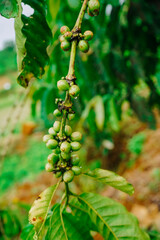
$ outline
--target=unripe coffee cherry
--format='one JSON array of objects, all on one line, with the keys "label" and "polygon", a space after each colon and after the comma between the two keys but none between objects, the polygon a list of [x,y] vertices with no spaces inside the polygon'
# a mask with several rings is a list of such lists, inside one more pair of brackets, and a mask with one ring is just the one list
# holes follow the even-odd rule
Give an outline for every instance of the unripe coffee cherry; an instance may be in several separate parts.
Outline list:
[{"label": "unripe coffee cherry", "polygon": [[65,39],[64,35],[60,35],[59,39],[61,43],[62,42],[66,40]]},{"label": "unripe coffee cherry", "polygon": [[99,13],[100,8],[100,4],[98,0],[91,0],[88,2],[88,6],[91,13],[95,16],[97,16]]},{"label": "unripe coffee cherry", "polygon": [[64,160],[68,161],[71,157],[70,153],[61,152],[61,156]]},{"label": "unripe coffee cherry", "polygon": [[78,155],[76,154],[72,154],[71,157],[71,162],[73,166],[75,166],[79,165],[80,160]]},{"label": "unripe coffee cherry", "polygon": [[72,85],[69,89],[69,95],[72,97],[77,97],[78,96],[80,92],[80,88],[76,85]]},{"label": "unripe coffee cherry", "polygon": [[61,34],[65,34],[66,32],[70,31],[69,27],[67,26],[62,26],[60,29]]},{"label": "unripe coffee cherry", "polygon": [[93,37],[93,32],[88,30],[89,31],[85,31],[84,34],[84,39],[88,41],[92,39]]},{"label": "unripe coffee cherry", "polygon": [[77,151],[81,148],[81,144],[78,142],[71,142],[70,146],[71,144],[71,148],[73,151]]},{"label": "unripe coffee cherry", "polygon": [[55,177],[58,178],[62,175],[62,172],[60,171],[55,173]]},{"label": "unripe coffee cherry", "polygon": [[69,113],[67,116],[68,120],[70,121],[74,119],[75,118],[75,114],[73,113]]},{"label": "unripe coffee cherry", "polygon": [[81,168],[77,166],[73,166],[72,168],[72,172],[73,171],[75,175],[80,175],[81,173]]},{"label": "unripe coffee cherry", "polygon": [[90,10],[88,6],[87,11],[88,15],[92,17],[94,17],[94,15]]},{"label": "unripe coffee cherry", "polygon": [[56,136],[57,134],[57,133],[54,129],[52,126],[51,129],[50,127],[48,131],[50,135]]},{"label": "unripe coffee cherry", "polygon": [[65,132],[66,136],[70,136],[72,133],[72,128],[68,125],[66,125],[65,128]]},{"label": "unripe coffee cherry", "polygon": [[69,86],[70,87],[67,81],[65,80],[60,80],[57,82],[57,86],[60,91],[65,91],[69,90]]},{"label": "unripe coffee cherry", "polygon": [[70,171],[65,172],[63,176],[63,178],[64,182],[68,183],[72,181],[74,177],[74,172],[72,170],[68,170]]},{"label": "unripe coffee cherry", "polygon": [[43,142],[47,143],[48,141],[49,140],[54,138],[50,135],[44,135],[43,138]]},{"label": "unripe coffee cherry", "polygon": [[46,143],[47,148],[51,149],[55,149],[58,145],[58,143],[55,139],[51,139],[47,141],[49,142]]},{"label": "unripe coffee cherry", "polygon": [[48,159],[47,159],[49,163],[54,164],[58,162],[59,158],[60,157],[56,154],[54,153],[50,153],[52,154],[48,155]]},{"label": "unripe coffee cherry", "polygon": [[53,125],[54,130],[57,132],[61,131],[60,130],[60,128],[61,124],[60,121],[55,121]]},{"label": "unripe coffee cherry", "polygon": [[48,172],[52,172],[54,169],[53,165],[51,163],[47,163],[45,166],[46,171]]},{"label": "unripe coffee cherry", "polygon": [[64,34],[64,38],[69,41],[70,41],[72,36],[72,32],[69,31]]},{"label": "unripe coffee cherry", "polygon": [[57,149],[52,150],[53,153],[58,154],[61,152],[59,147],[55,148]]},{"label": "unripe coffee cherry", "polygon": [[71,149],[71,146],[69,142],[65,141],[61,144],[60,149],[61,151],[67,153],[69,153]]},{"label": "unripe coffee cherry", "polygon": [[87,53],[89,49],[89,46],[88,42],[84,40],[80,40],[78,44],[78,46],[80,50],[81,51],[85,53]]},{"label": "unripe coffee cherry", "polygon": [[71,43],[69,41],[65,40],[62,42],[61,43],[61,49],[65,51],[68,51],[71,47]]},{"label": "unripe coffee cherry", "polygon": [[73,141],[77,141],[78,142],[82,140],[82,134],[79,132],[73,132],[71,135],[71,140]]},{"label": "unripe coffee cherry", "polygon": [[58,117],[62,115],[61,111],[59,109],[55,109],[53,113],[54,115],[54,116]]}]

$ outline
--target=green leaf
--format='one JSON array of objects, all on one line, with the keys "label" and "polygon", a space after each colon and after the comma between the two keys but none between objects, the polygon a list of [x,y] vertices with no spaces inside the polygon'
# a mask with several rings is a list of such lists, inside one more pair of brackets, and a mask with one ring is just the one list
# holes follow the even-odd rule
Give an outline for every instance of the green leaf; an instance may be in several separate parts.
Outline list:
[{"label": "green leaf", "polygon": [[102,169],[98,169],[98,168],[92,171],[86,172],[85,175],[89,176],[96,179],[97,180],[101,182],[111,186],[122,191],[127,193],[131,195],[134,193],[134,189],[132,185],[133,184],[128,183],[124,178],[115,173],[114,172]]},{"label": "green leaf", "polygon": [[103,129],[105,118],[104,106],[103,102],[102,97],[98,95],[99,96],[96,96],[90,100],[86,106],[86,107],[82,113],[80,121],[81,125],[88,116],[92,108],[93,110],[94,108],[95,116],[95,120],[97,127],[101,132]]},{"label": "green leaf", "polygon": [[48,12],[47,11],[48,15],[49,16],[47,16],[50,23],[50,25],[53,29],[55,22],[60,6],[60,0],[47,0]]},{"label": "green leaf", "polygon": [[50,30],[46,21],[46,4],[45,0],[38,1],[36,0],[23,0],[23,3],[27,4],[34,9],[34,13],[30,17],[26,17],[26,16],[22,14],[21,0],[18,0],[19,8],[19,12],[18,16],[15,20],[16,43],[17,51],[17,58],[19,75],[18,78],[18,83],[24,87],[28,87],[29,81],[33,78],[37,78],[41,77],[44,73],[44,67],[49,63],[49,58],[46,50],[49,44],[52,35]]},{"label": "green leaf", "polygon": [[116,106],[114,97],[111,97],[108,103],[109,120],[111,127],[114,131],[118,132],[120,130],[119,121],[117,110],[117,107]]},{"label": "green leaf", "polygon": [[17,0],[1,0],[0,5],[0,14],[4,17],[9,18],[13,18],[17,17],[19,9]]},{"label": "green leaf", "polygon": [[52,216],[51,218],[50,227],[47,234],[46,239],[47,240],[72,240],[74,239],[79,240],[83,240],[83,239],[87,240],[91,240],[93,239],[90,235],[88,228],[86,227],[82,221],[76,220],[78,219],[71,214],[64,212],[61,211],[61,208],[59,204],[56,204],[54,207]]},{"label": "green leaf", "polygon": [[96,96],[95,99],[94,109],[95,111],[95,118],[96,124],[99,130],[102,131],[104,126],[105,116],[104,105],[103,100],[101,96]]},{"label": "green leaf", "polygon": [[139,227],[137,219],[134,216],[127,212],[127,210],[119,203],[111,199],[104,197],[101,196],[97,194],[89,193],[83,193],[78,197],[79,201],[79,202],[74,199],[71,203],[77,206],[81,209],[85,209],[88,213],[91,219],[98,229],[98,231],[104,238],[104,240],[125,240],[123,239],[130,240],[149,240],[149,238],[147,234],[142,231]]},{"label": "green leaf", "polygon": [[52,199],[55,192],[58,187],[60,182],[55,185],[48,188],[38,196],[38,197],[34,202],[29,212],[29,219],[30,223],[34,225],[35,231],[35,239],[36,237],[38,238],[41,232],[43,227],[46,220],[50,205]]},{"label": "green leaf", "polygon": [[24,229],[23,229],[20,238],[21,236],[21,240],[33,240],[34,233],[35,233],[33,225],[29,224],[27,226],[26,225]]}]

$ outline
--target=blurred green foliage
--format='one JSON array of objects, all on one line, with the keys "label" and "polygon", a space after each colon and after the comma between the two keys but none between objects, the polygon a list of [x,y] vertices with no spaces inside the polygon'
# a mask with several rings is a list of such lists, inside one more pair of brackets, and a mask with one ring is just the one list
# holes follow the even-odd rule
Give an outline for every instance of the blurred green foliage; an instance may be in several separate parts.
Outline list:
[{"label": "blurred green foliage", "polygon": [[[101,0],[101,10],[99,15],[96,19],[91,17],[86,14],[84,20],[82,28],[82,32],[89,29],[93,31],[94,37],[90,44],[90,51],[86,56],[78,51],[76,59],[76,68],[77,84],[80,86],[81,92],[79,99],[74,101],[74,105],[77,115],[76,123],[81,117],[86,108],[90,108],[87,116],[83,122],[83,127],[88,133],[94,137],[96,144],[100,144],[102,140],[110,137],[112,133],[120,130],[119,122],[122,116],[122,105],[126,100],[129,104],[132,115],[136,114],[141,121],[147,122],[151,128],[155,128],[155,118],[152,109],[155,106],[159,106],[160,95],[159,86],[159,50],[160,40],[159,36],[160,28],[159,1],[146,1],[142,0],[138,1],[133,0],[129,1],[113,1]],[[57,91],[56,86],[57,81],[63,76],[67,75],[69,60],[69,53],[61,50],[58,38],[60,34],[59,30],[61,26],[67,25],[72,29],[80,7],[80,1],[72,0],[56,1],[48,0],[49,11],[47,18],[49,25],[52,30],[53,36],[51,45],[49,49],[50,60],[50,64],[43,79],[35,83],[35,91],[33,95],[32,112],[36,118],[37,102],[41,101],[41,116],[45,123],[46,127],[50,127],[54,120],[50,113],[54,110],[55,106],[53,102],[55,97],[63,96]],[[102,102],[97,103],[96,109],[104,107],[104,114],[100,116],[95,110],[94,104],[91,106],[90,102],[96,96],[101,96]],[[97,127],[101,125],[101,130]]]},{"label": "blurred green foliage", "polygon": [[1,51],[0,52],[0,75],[5,74],[7,72],[16,71],[17,69],[16,52],[14,44],[11,42],[7,42],[9,43],[6,43],[3,50]]},{"label": "blurred green foliage", "polygon": [[140,133],[138,134],[137,134],[129,140],[128,145],[128,150],[132,153],[138,155],[142,152],[143,146],[146,136],[144,133]]},{"label": "blurred green foliage", "polygon": [[44,143],[35,141],[36,140],[30,140],[29,145],[27,150],[24,154],[20,155],[16,154],[12,154],[11,156],[6,157],[5,161],[4,162],[2,171],[0,177],[1,186],[0,190],[0,194],[2,194],[6,192],[9,188],[14,186],[14,184],[19,183],[23,181],[27,178],[27,179],[31,179],[43,170],[44,170],[45,161],[46,157],[49,153],[49,150],[45,147]]}]

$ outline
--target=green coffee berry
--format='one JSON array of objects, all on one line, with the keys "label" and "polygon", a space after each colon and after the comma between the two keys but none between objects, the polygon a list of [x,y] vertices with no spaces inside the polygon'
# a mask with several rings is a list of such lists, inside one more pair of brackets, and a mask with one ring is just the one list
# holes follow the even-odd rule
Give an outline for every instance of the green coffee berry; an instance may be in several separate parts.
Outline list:
[{"label": "green coffee berry", "polygon": [[58,154],[61,152],[59,147],[55,148],[57,149],[52,150],[53,153]]},{"label": "green coffee berry", "polygon": [[77,141],[78,142],[82,140],[82,134],[79,132],[73,132],[71,135],[71,140],[73,141]]},{"label": "green coffee berry", "polygon": [[50,135],[44,135],[43,138],[43,142],[47,143],[48,141],[49,140],[54,138]]},{"label": "green coffee berry", "polygon": [[100,4],[98,0],[91,0],[88,2],[88,6],[91,13],[95,16],[97,16],[99,13],[100,8]]},{"label": "green coffee berry", "polygon": [[51,163],[47,163],[45,166],[46,171],[48,172],[52,172],[54,169],[53,165]]},{"label": "green coffee berry", "polygon": [[88,30],[89,31],[85,31],[84,34],[84,40],[87,40],[88,41],[92,39],[93,37],[93,32]]},{"label": "green coffee berry", "polygon": [[78,155],[76,154],[72,154],[71,157],[71,162],[73,166],[75,166],[79,165],[80,160]]},{"label": "green coffee berry", "polygon": [[48,159],[47,159],[49,163],[50,163],[54,164],[58,162],[59,158],[60,157],[56,154],[54,153],[50,153],[52,154],[48,155]]},{"label": "green coffee berry", "polygon": [[65,80],[60,80],[57,82],[57,86],[60,91],[65,91],[69,90],[69,86],[70,87],[67,81]]},{"label": "green coffee berry", "polygon": [[70,136],[72,132],[72,128],[68,125],[66,125],[65,128],[65,132],[66,136]]},{"label": "green coffee berry", "polygon": [[47,141],[49,142],[46,143],[47,148],[51,149],[55,149],[58,145],[58,143],[55,139],[51,139]]},{"label": "green coffee berry", "polygon": [[53,125],[54,130],[57,132],[61,131],[60,130],[60,128],[61,124],[60,121],[55,121]]},{"label": "green coffee berry", "polygon": [[63,178],[64,182],[68,183],[72,181],[74,177],[74,172],[72,170],[68,170],[70,171],[65,172],[63,176]]},{"label": "green coffee berry", "polygon": [[68,51],[71,47],[71,43],[69,41],[65,40],[62,42],[61,43],[61,49],[65,51]]},{"label": "green coffee berry", "polygon": [[75,118],[75,114],[73,113],[69,113],[67,116],[68,120],[70,121],[74,119]]},{"label": "green coffee berry", "polygon": [[72,168],[72,172],[73,171],[75,175],[80,175],[81,173],[81,168],[77,166],[73,166]]},{"label": "green coffee berry", "polygon": [[60,149],[61,151],[67,153],[69,153],[71,149],[71,146],[69,142],[65,141],[61,144]]},{"label": "green coffee berry", "polygon": [[72,32],[69,31],[64,34],[64,38],[69,41],[70,41],[72,36]]},{"label": "green coffee berry", "polygon": [[78,44],[79,50],[85,53],[87,53],[89,49],[89,45],[87,41],[83,40],[80,40]]},{"label": "green coffee berry", "polygon": [[77,151],[81,148],[81,144],[78,142],[71,142],[70,146],[71,144],[71,148],[73,151]]},{"label": "green coffee berry", "polygon": [[52,126],[51,129],[50,127],[48,131],[50,135],[56,136],[57,134],[57,133],[54,129]]},{"label": "green coffee berry", "polygon": [[62,114],[60,110],[59,109],[55,109],[53,113],[55,117],[60,117]]},{"label": "green coffee berry", "polygon": [[59,39],[61,43],[62,42],[66,40],[65,39],[64,35],[60,35]]},{"label": "green coffee berry", "polygon": [[92,17],[94,17],[94,15],[90,10],[88,6],[87,11],[88,15]]},{"label": "green coffee berry", "polygon": [[60,171],[55,173],[55,177],[58,178],[62,175],[62,172]]},{"label": "green coffee berry", "polygon": [[80,88],[76,85],[72,85],[69,89],[69,95],[72,97],[77,97],[78,96],[80,92]]},{"label": "green coffee berry", "polygon": [[68,161],[71,157],[70,153],[61,152],[61,155],[64,160]]},{"label": "green coffee berry", "polygon": [[70,31],[69,27],[67,26],[62,26],[60,29],[61,34],[65,34],[66,32]]}]

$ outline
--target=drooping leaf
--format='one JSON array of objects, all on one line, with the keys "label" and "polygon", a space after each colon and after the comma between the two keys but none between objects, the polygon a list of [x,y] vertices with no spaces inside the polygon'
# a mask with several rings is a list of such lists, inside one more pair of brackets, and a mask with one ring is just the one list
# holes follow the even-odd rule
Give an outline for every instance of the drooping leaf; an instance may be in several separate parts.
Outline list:
[{"label": "drooping leaf", "polygon": [[60,0],[47,0],[48,12],[48,16],[47,16],[50,23],[50,25],[52,28],[55,22],[56,17],[58,13],[60,6]]},{"label": "drooping leaf", "polygon": [[26,17],[26,16],[22,14],[21,1],[22,0],[18,0],[19,6],[19,12],[18,16],[15,20],[16,43],[17,51],[17,58],[19,74],[18,79],[18,83],[24,87],[27,87],[29,82],[32,78],[36,78],[41,77],[44,73],[44,67],[48,64],[49,60],[46,49],[49,44],[51,36],[51,32],[46,21],[46,1],[44,0],[36,1],[38,0],[23,0],[23,3],[28,4],[32,9],[33,7],[34,13],[30,17]]},{"label": "drooping leaf", "polygon": [[9,18],[13,18],[17,17],[19,9],[17,0],[1,0],[0,3],[0,15],[2,15],[4,17]]},{"label": "drooping leaf", "polygon": [[88,228],[86,227],[82,221],[77,220],[77,218],[71,214],[64,212],[61,211],[61,208],[59,204],[56,204],[54,207],[53,212],[50,223],[50,227],[47,234],[46,239],[47,240],[72,240],[74,239],[79,240],[83,240],[83,239],[87,240],[91,240],[93,239],[90,235]]},{"label": "drooping leaf", "polygon": [[85,175],[89,176],[93,178],[95,178],[95,180],[97,180],[101,182],[111,186],[122,191],[127,193],[131,195],[134,193],[134,189],[132,185],[133,184],[128,183],[125,178],[124,178],[120,176],[114,172],[102,169],[96,168],[98,169],[94,169],[96,170],[86,172]]},{"label": "drooping leaf", "polygon": [[147,234],[142,231],[139,227],[137,219],[134,216],[127,212],[127,210],[119,203],[109,198],[103,197],[97,194],[91,193],[83,193],[78,197],[79,201],[79,203],[76,198],[71,201],[71,204],[81,209],[85,209],[89,215],[94,224],[97,226],[98,230],[99,233],[103,236],[104,240],[125,240],[123,239],[132,240],[149,240],[149,238]]},{"label": "drooping leaf", "polygon": [[43,227],[46,220],[50,205],[51,201],[56,190],[59,185],[59,183],[56,183],[58,184],[52,186],[48,188],[38,196],[38,197],[34,202],[29,212],[29,219],[30,223],[34,225],[35,233],[35,239],[36,237],[38,238],[41,232]]},{"label": "drooping leaf", "polygon": [[114,98],[112,96],[108,102],[108,106],[107,104],[109,115],[109,122],[111,126],[112,129],[117,132],[120,130],[119,121],[118,117],[117,110]]},{"label": "drooping leaf", "polygon": [[104,126],[105,116],[104,108],[104,104],[101,96],[97,96],[95,99],[94,109],[95,111],[95,118],[96,124],[99,130],[102,131]]},{"label": "drooping leaf", "polygon": [[86,106],[86,107],[83,112],[81,116],[80,123],[82,124],[83,122],[88,116],[92,108],[93,110],[94,108],[95,116],[95,121],[98,129],[101,131],[103,130],[104,123],[105,119],[104,106],[103,101],[101,96],[96,96],[90,100]]}]

